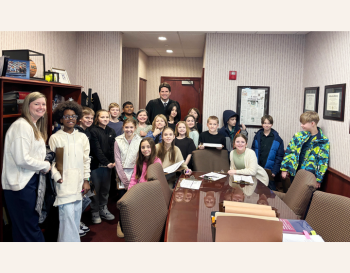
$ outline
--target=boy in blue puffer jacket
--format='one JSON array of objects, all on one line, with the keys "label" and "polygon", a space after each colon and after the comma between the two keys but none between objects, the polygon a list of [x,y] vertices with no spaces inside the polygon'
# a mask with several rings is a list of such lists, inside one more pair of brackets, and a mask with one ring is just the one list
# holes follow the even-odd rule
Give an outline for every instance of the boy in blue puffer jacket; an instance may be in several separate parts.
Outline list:
[{"label": "boy in blue puffer jacket", "polygon": [[[253,141],[252,146],[252,150],[254,150],[258,159],[258,165],[266,169],[271,170],[273,178],[279,173],[281,164],[284,154],[284,145],[283,141],[279,135],[278,132],[272,129],[273,123],[273,118],[269,115],[264,115],[261,119],[263,129],[260,129],[256,134]],[[272,190],[276,190],[276,186],[274,181],[269,181],[268,187]]]},{"label": "boy in blue puffer jacket", "polygon": [[225,110],[223,113],[223,120],[224,126],[220,129],[219,129],[218,133],[223,135],[224,137],[225,135],[226,143],[226,147],[229,153],[231,152],[233,148],[232,145],[233,139],[237,134],[241,133],[247,137],[248,139],[248,133],[244,124],[240,124],[240,122],[239,115],[234,112],[235,111],[229,110]]}]

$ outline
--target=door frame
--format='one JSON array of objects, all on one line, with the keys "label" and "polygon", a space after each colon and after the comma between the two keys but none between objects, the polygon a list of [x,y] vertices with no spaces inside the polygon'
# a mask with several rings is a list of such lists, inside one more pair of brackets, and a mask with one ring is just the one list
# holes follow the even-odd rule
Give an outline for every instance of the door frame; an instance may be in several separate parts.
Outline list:
[{"label": "door frame", "polygon": [[[202,77],[177,77],[165,76],[161,76],[160,84],[161,83],[168,81],[166,80],[178,81],[182,81],[186,80],[193,81],[197,81],[199,80],[199,110],[201,114],[200,113],[200,118],[198,121],[198,122],[203,123],[202,121],[203,117],[203,92]],[[204,70],[203,71],[204,73]]]},{"label": "door frame", "polygon": [[[139,77],[139,99],[141,96],[140,92],[141,93],[140,87],[141,88],[140,84],[140,80],[145,81],[146,83],[145,88],[147,88],[147,79],[145,79],[141,77]],[[145,91],[145,105],[147,105],[146,101],[147,89]],[[139,100],[139,106],[138,104],[139,110],[142,109],[140,104],[141,104],[140,98]]]}]

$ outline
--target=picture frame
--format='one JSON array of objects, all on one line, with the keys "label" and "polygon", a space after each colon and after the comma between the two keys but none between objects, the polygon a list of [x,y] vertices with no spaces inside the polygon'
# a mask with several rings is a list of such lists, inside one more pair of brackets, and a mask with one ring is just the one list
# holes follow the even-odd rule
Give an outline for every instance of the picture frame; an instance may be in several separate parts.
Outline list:
[{"label": "picture frame", "polygon": [[319,87],[306,87],[304,90],[304,97],[303,112],[309,111],[313,111],[318,112],[319,96]]},{"label": "picture frame", "polygon": [[52,66],[50,71],[54,72],[59,73],[59,82],[65,84],[71,84],[69,79],[67,71],[65,69],[55,68],[54,69]]},{"label": "picture frame", "polygon": [[270,87],[266,86],[237,86],[237,113],[240,117],[240,123],[245,125],[248,128],[261,128],[261,118],[265,115],[269,114],[269,105]]},{"label": "picture frame", "polygon": [[325,86],[324,98],[324,102],[323,117],[325,119],[331,120],[340,121],[344,122],[345,102],[346,86],[345,82],[344,84],[329,85]]},{"label": "picture frame", "polygon": [[29,79],[30,77],[30,62],[25,60],[8,59],[7,64],[5,75],[7,77],[17,78],[24,79]]}]

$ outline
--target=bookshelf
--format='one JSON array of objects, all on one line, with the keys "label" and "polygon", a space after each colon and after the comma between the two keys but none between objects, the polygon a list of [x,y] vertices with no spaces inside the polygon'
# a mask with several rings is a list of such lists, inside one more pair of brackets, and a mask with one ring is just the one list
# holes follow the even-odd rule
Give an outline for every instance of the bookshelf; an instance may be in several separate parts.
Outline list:
[{"label": "bookshelf", "polygon": [[[3,94],[7,92],[14,91],[28,91],[32,92],[37,91],[42,93],[46,96],[47,100],[48,128],[47,127],[49,137],[52,133],[52,102],[56,94],[63,96],[67,100],[72,97],[76,102],[81,103],[81,93],[82,87],[77,85],[64,84],[58,83],[54,83],[43,81],[19,79],[6,77],[0,77],[0,87],[1,91],[0,96],[0,139],[0,173],[2,173],[3,160],[4,130],[4,123],[8,124],[13,122],[22,115],[20,114],[15,114],[3,115]],[[1,181],[1,175],[0,178],[0,220],[1,218],[0,227],[0,242],[4,241],[3,240],[3,205],[4,207],[3,193]]]}]

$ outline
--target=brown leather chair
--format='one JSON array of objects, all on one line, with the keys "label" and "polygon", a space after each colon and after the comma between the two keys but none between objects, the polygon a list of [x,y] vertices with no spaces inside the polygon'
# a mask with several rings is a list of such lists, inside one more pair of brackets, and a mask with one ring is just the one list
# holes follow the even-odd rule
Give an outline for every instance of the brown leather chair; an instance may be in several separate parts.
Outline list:
[{"label": "brown leather chair", "polygon": [[309,210],[305,219],[316,232],[318,234],[327,242],[350,242],[350,198],[334,194],[316,191],[313,196]]},{"label": "brown leather chair", "polygon": [[161,194],[162,190],[161,182],[157,180],[150,183],[141,183],[137,184],[127,191],[125,195],[117,202],[117,206],[120,212],[125,241],[130,242],[156,242],[160,241],[165,226],[168,210],[168,208],[165,204],[164,196]]},{"label": "brown leather chair", "polygon": [[211,172],[224,170],[226,172],[230,169],[229,162],[228,154],[227,150],[207,149],[203,149],[205,150],[197,150],[192,152],[193,163],[193,167],[194,171]]},{"label": "brown leather chair", "polygon": [[275,191],[274,192],[277,196],[281,198],[296,215],[303,219],[305,213],[310,200],[313,193],[316,189],[316,178],[312,173],[302,169],[297,172],[297,173],[291,185],[286,193],[283,193]]},{"label": "brown leather chair", "polygon": [[172,194],[172,190],[170,189],[164,173],[162,165],[159,163],[154,163],[149,166],[147,170],[147,179],[148,181],[152,181],[156,180],[160,181],[161,186],[163,195],[164,197],[165,204],[168,208]]}]

